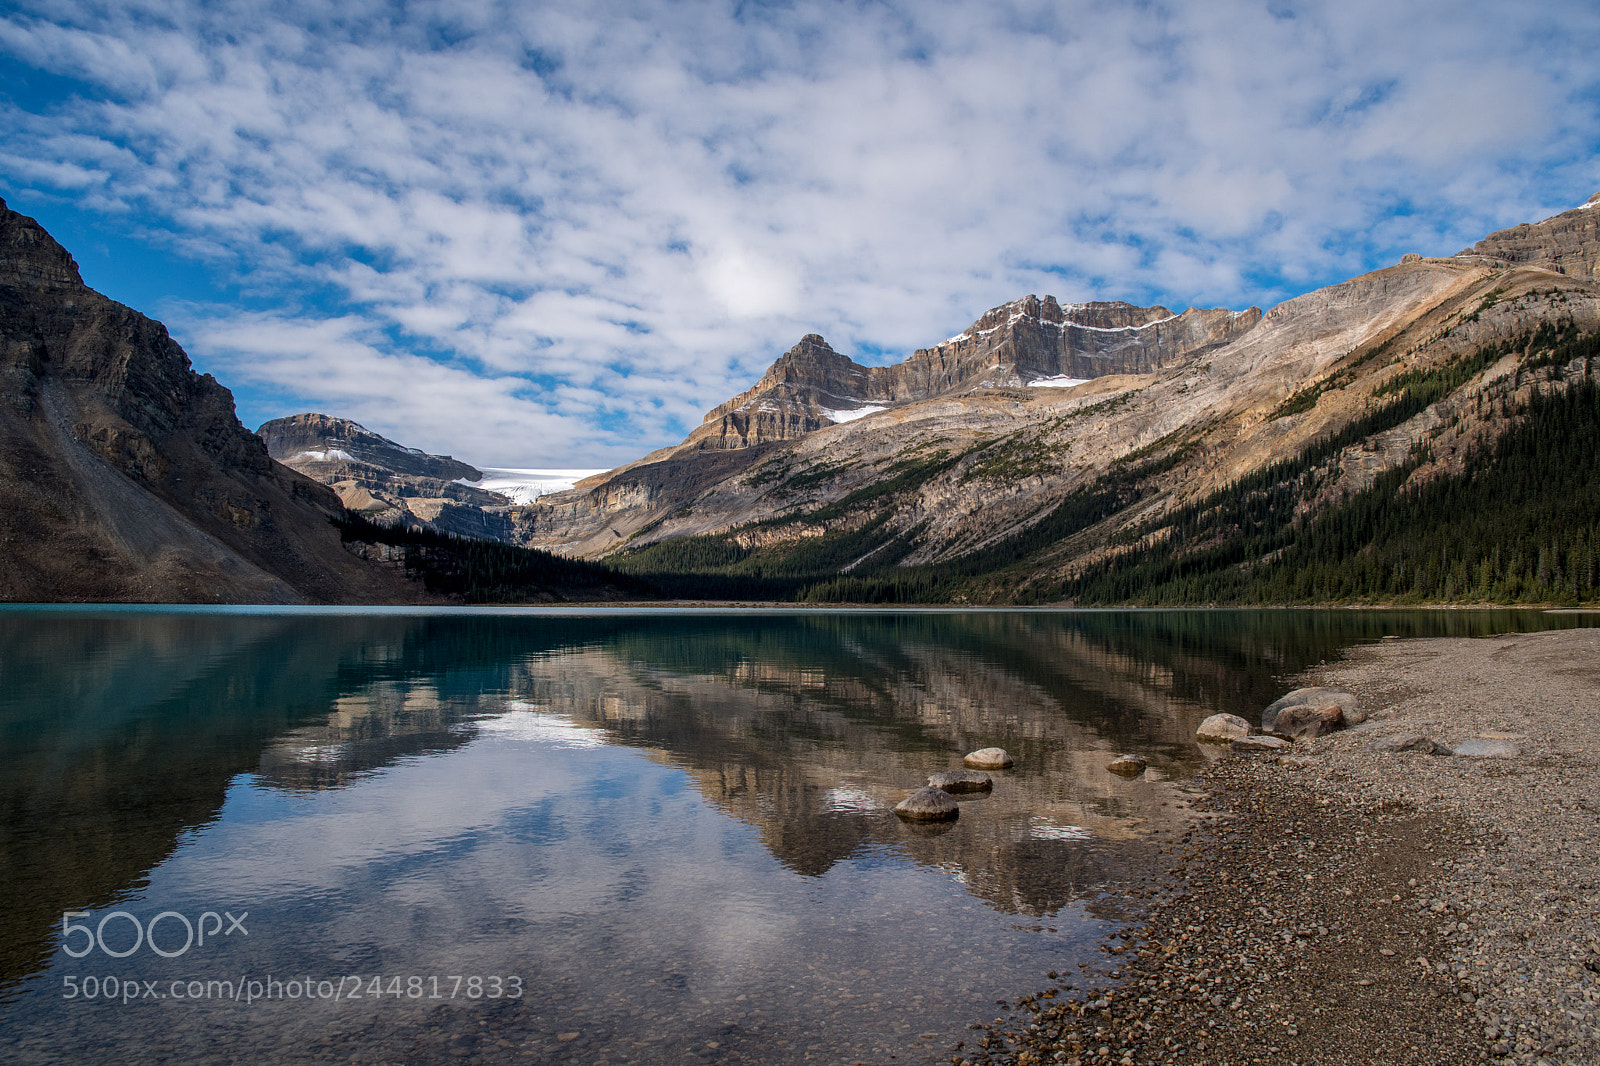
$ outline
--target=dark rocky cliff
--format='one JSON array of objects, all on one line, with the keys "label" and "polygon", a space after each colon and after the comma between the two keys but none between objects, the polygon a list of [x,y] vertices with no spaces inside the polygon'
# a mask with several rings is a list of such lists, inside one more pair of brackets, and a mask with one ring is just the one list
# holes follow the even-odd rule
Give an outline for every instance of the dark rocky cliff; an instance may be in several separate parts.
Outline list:
[{"label": "dark rocky cliff", "polygon": [[208,375],[195,374],[186,355],[162,325],[85,287],[72,257],[35,222],[0,203],[0,599],[14,601],[257,602],[386,602],[417,598],[412,585],[347,553],[329,519],[343,512],[336,494],[271,460],[264,443],[236,419],[231,393]]}]

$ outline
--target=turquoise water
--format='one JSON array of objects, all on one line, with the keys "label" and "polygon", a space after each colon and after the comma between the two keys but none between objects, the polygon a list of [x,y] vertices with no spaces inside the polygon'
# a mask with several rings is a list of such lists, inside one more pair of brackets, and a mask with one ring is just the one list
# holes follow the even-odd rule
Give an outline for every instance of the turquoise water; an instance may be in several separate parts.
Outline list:
[{"label": "turquoise water", "polygon": [[[936,1062],[1002,999],[1052,986],[1100,957],[1095,944],[1122,916],[1118,885],[1142,875],[1159,831],[1179,817],[1183,781],[1201,765],[1193,725],[1218,709],[1251,714],[1282,693],[1281,676],[1383,635],[1471,635],[1583,623],[1583,617],[1507,612],[1236,612],[338,611],[223,609],[0,608],[0,1058],[17,1062],[144,1061],[837,1062]],[[958,766],[962,752],[994,744],[1010,749],[1018,764],[944,828],[906,826],[889,809],[929,773]],[[1142,752],[1152,769],[1134,782],[1104,772],[1111,755]]]}]

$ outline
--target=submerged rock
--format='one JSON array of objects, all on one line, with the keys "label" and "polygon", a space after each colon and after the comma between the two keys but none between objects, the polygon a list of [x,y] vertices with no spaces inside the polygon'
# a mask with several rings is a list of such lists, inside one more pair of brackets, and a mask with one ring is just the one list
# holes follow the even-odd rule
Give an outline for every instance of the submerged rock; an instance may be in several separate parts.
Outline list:
[{"label": "submerged rock", "polygon": [[1209,716],[1201,723],[1196,732],[1196,738],[1203,741],[1220,742],[1228,742],[1251,734],[1252,728],[1248,721],[1239,716],[1226,713],[1220,713]]},{"label": "submerged rock", "polygon": [[994,780],[986,773],[970,770],[955,770],[932,774],[928,777],[927,786],[951,793],[966,793],[992,790]]},{"label": "submerged rock", "polygon": [[1355,725],[1365,721],[1367,716],[1359,707],[1356,697],[1349,692],[1326,688],[1306,688],[1293,691],[1268,706],[1262,713],[1262,729],[1267,732],[1282,731],[1278,723],[1280,716],[1290,709],[1303,707],[1318,710],[1334,704],[1340,708],[1344,725]]},{"label": "submerged rock", "polygon": [[990,747],[977,750],[966,755],[963,760],[964,765],[970,768],[983,770],[1008,768],[1013,765],[1012,757],[1003,749],[996,747]]},{"label": "submerged rock", "polygon": [[942,821],[958,818],[959,806],[949,793],[940,788],[930,786],[917,789],[894,808],[895,813],[904,819],[912,821]]},{"label": "submerged rock", "polygon": [[1289,750],[1292,746],[1292,742],[1279,737],[1262,735],[1253,735],[1233,740],[1231,746],[1233,751],[1247,753],[1273,753]]},{"label": "submerged rock", "polygon": [[1452,754],[1451,749],[1419,734],[1409,733],[1400,733],[1372,740],[1367,746],[1367,750],[1379,753],[1420,752],[1427,754],[1444,755]]},{"label": "submerged rock", "polygon": [[1125,777],[1135,777],[1143,773],[1147,767],[1147,761],[1142,757],[1131,755],[1124,755],[1109,763],[1106,769],[1115,774]]}]

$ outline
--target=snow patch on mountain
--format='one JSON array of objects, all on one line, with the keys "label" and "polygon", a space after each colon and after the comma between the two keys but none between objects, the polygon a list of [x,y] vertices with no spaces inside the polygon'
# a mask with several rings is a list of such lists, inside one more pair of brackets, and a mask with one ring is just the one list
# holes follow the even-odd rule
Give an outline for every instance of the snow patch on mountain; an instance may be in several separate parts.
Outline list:
[{"label": "snow patch on mountain", "polygon": [[868,405],[852,410],[840,410],[820,409],[820,413],[825,417],[836,423],[850,422],[887,409],[887,407],[878,405]]},{"label": "snow patch on mountain", "polygon": [[531,504],[542,495],[569,490],[579,481],[596,474],[603,473],[604,469],[525,469],[480,467],[484,477],[476,482],[458,479],[456,483],[497,493],[510,497],[515,503],[523,505]]},{"label": "snow patch on mountain", "polygon": [[1078,379],[1063,375],[1058,375],[1034,380],[1027,383],[1029,387],[1067,388],[1087,383],[1091,379]]}]

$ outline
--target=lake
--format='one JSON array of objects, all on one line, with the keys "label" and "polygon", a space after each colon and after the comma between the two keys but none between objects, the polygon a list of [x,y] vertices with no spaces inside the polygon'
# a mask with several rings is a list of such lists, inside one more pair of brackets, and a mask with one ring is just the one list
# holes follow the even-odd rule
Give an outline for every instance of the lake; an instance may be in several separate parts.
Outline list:
[{"label": "lake", "polygon": [[[1112,972],[1098,945],[1120,925],[1166,834],[1183,825],[1186,781],[1205,763],[1192,731],[1211,712],[1254,714],[1286,689],[1280,678],[1383,635],[1478,635],[1583,624],[1583,617],[1508,611],[1187,611],[409,610],[5,607],[0,612],[0,1052],[6,1062],[639,1062],[945,1062],[971,1022],[1004,1013],[1000,1001]],[[933,827],[902,823],[892,805],[970,750],[995,744],[1016,758],[989,794],[963,797],[957,821]],[[1124,781],[1104,768],[1123,751],[1150,760],[1143,777]]]}]

